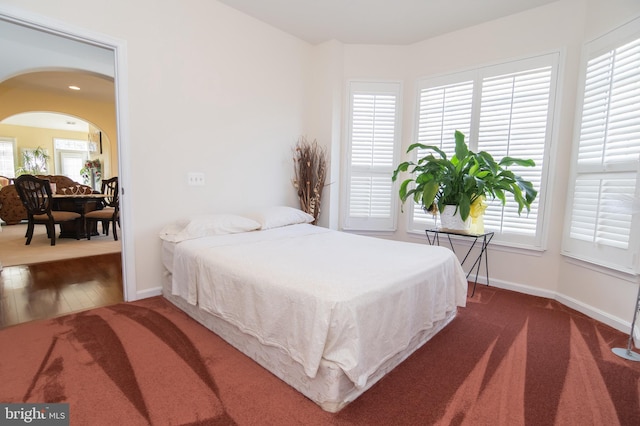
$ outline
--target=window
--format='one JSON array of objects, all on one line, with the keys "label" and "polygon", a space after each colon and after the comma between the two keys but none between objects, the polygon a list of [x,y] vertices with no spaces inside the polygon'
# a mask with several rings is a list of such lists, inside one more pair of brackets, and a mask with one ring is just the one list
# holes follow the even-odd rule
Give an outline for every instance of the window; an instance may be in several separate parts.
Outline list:
[{"label": "window", "polygon": [[0,175],[10,178],[15,178],[15,140],[12,138],[0,138]]},{"label": "window", "polygon": [[76,182],[87,184],[82,177],[81,170],[84,166],[88,158],[86,153],[70,151],[59,151],[60,159],[60,170],[59,174],[66,176]]},{"label": "window", "polygon": [[77,182],[82,183],[86,183],[82,176],[81,171],[89,157],[90,153],[95,151],[95,143],[88,142],[84,140],[64,139],[54,138],[55,160],[56,170],[58,170],[58,174],[64,175]]},{"label": "window", "polygon": [[638,169],[640,158],[640,19],[586,45],[584,51],[583,75],[581,79],[581,97],[578,101],[579,109],[575,134],[573,170],[563,242],[563,254],[604,266],[630,273],[637,271],[639,246],[638,238],[640,211],[638,200]]},{"label": "window", "polygon": [[399,112],[401,83],[382,83],[350,82],[349,87],[349,108],[347,162],[343,228],[350,230],[393,231],[395,226],[396,204],[395,187],[391,178],[397,158],[400,143],[399,130],[400,116]]},{"label": "window", "polygon": [[[417,133],[419,142],[423,144],[437,146],[450,156],[455,152],[455,145],[454,132],[458,130],[465,134],[469,143],[473,100],[474,73],[457,74],[453,79],[456,82],[450,83],[448,78],[433,80],[429,80],[419,92],[418,118],[417,122],[418,128]],[[427,225],[434,226],[434,216],[430,213],[424,212],[419,204],[413,203],[411,227],[423,231]],[[426,150],[418,150],[417,157],[422,157],[427,154]]]},{"label": "window", "polygon": [[39,146],[35,149],[31,148],[21,148],[22,156],[22,165],[19,169],[20,173],[39,175],[44,175],[49,174],[49,158],[48,150]]},{"label": "window", "polygon": [[[508,156],[535,160],[536,167],[511,166],[510,170],[533,183],[534,187],[540,192],[545,151],[548,139],[549,106],[551,94],[552,65],[486,78],[483,81],[478,142],[478,150],[490,152],[496,159]],[[540,203],[540,198],[536,198],[529,213],[518,214],[518,204],[507,196],[507,203],[503,206],[497,201],[490,204],[485,212],[484,219],[485,228],[498,232],[503,238],[510,235],[517,239],[536,236]]]},{"label": "window", "polygon": [[[528,214],[518,215],[518,205],[507,196],[507,202],[504,207],[499,200],[487,200],[488,206],[484,218],[485,229],[496,232],[495,241],[528,247],[542,247],[542,208],[544,196],[544,181],[547,173],[545,159],[550,146],[557,71],[558,54],[551,54],[421,81],[418,88],[418,107],[416,125],[417,142],[438,146],[450,156],[454,154],[455,143],[454,132],[459,129],[464,134],[471,150],[489,152],[497,161],[505,156],[533,159],[536,164],[535,168],[514,166],[510,167],[513,172],[532,182],[539,193]],[[423,232],[426,225],[433,225],[434,218],[415,204],[411,212],[409,231]]]}]

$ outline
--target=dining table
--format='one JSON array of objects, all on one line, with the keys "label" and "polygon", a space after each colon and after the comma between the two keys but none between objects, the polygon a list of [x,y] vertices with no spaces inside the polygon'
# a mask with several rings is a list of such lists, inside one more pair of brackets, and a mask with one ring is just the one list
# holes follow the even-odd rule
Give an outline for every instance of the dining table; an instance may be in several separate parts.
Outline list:
[{"label": "dining table", "polygon": [[[81,217],[72,222],[66,222],[60,223],[60,238],[87,238],[87,231],[91,236],[98,235],[97,227],[97,222],[92,223],[91,229],[85,229],[84,214],[95,210],[99,210],[103,208],[103,201],[107,195],[100,193],[56,193],[52,195],[53,201],[52,209],[59,211],[69,211],[79,213]],[[78,228],[77,221],[82,221]]]}]

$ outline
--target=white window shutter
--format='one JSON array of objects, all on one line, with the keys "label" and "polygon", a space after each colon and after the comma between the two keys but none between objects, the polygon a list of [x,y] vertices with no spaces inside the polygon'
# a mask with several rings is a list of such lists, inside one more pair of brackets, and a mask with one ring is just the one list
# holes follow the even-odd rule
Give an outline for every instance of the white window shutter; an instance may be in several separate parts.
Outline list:
[{"label": "white window shutter", "polygon": [[[551,65],[537,69],[533,69],[483,79],[482,88],[481,107],[478,140],[478,151],[488,151],[497,161],[506,156],[535,160],[535,167],[510,166],[511,171],[532,182],[534,188],[540,189],[541,185],[544,155],[546,146],[552,71]],[[503,233],[509,233],[521,236],[535,237],[537,229],[539,198],[534,201],[528,214],[525,209],[518,215],[518,204],[507,195],[507,201],[504,206],[496,200],[489,205],[485,212],[484,221],[485,229]]]},{"label": "white window shutter", "polygon": [[395,208],[396,202],[395,186],[391,179],[399,146],[399,105],[400,83],[374,83],[352,82],[350,86],[350,120],[348,157],[345,219],[343,225],[344,229],[389,231],[395,229]]},{"label": "white window shutter", "polygon": [[640,34],[636,34],[631,40],[618,41],[615,32],[604,38],[611,38],[608,50],[596,49],[595,44],[602,43],[602,39],[586,46],[587,56],[584,75],[579,128],[575,145],[577,152],[568,210],[566,228],[563,243],[563,254],[626,272],[638,271],[638,261],[640,209],[638,205],[638,189],[640,149]]},{"label": "white window shutter", "polygon": [[[473,79],[434,87],[425,87],[419,90],[419,105],[417,125],[417,142],[427,145],[437,146],[451,157],[455,151],[455,141],[454,134],[457,129],[468,136],[471,126],[473,94],[474,84]],[[411,221],[414,226],[433,227],[435,218],[432,214],[424,211],[420,205],[414,202]],[[426,150],[418,150],[417,155],[418,159],[428,154]]]},{"label": "white window shutter", "polygon": [[621,162],[628,161],[630,155],[637,156],[640,152],[640,123],[638,119],[640,112],[638,101],[640,97],[640,38],[617,49],[611,51],[589,61],[587,65],[578,157],[580,164],[601,164],[607,162]]},{"label": "white window shutter", "polygon": [[446,152],[455,152],[455,141],[454,134],[456,129],[468,135],[471,124],[471,119],[473,95],[473,80],[436,87],[427,87],[420,90],[419,97],[418,130],[417,141],[422,144],[438,146]]},{"label": "white window shutter", "polygon": [[634,173],[623,174],[617,176],[597,175],[578,177],[575,185],[570,233],[571,237],[585,242],[606,245],[626,250],[629,246],[629,238],[631,233],[632,203],[624,200],[632,200],[634,195],[636,183],[636,177]]}]

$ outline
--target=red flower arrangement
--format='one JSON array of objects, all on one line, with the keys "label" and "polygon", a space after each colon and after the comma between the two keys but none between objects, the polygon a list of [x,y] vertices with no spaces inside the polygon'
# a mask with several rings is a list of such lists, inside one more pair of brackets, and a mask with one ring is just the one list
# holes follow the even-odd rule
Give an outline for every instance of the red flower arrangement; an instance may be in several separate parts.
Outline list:
[{"label": "red flower arrangement", "polygon": [[84,167],[79,171],[82,176],[85,184],[90,184],[92,175],[97,179],[101,178],[101,163],[99,159],[91,160],[86,161]]}]

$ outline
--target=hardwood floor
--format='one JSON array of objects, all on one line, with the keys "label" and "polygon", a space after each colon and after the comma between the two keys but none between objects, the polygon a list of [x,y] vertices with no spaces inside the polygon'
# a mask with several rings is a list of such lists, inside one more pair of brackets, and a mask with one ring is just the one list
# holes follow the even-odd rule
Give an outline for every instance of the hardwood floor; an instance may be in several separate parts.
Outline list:
[{"label": "hardwood floor", "polygon": [[0,273],[0,328],[38,319],[50,318],[96,307],[123,302],[121,253],[108,254],[25,265],[4,267]]}]

